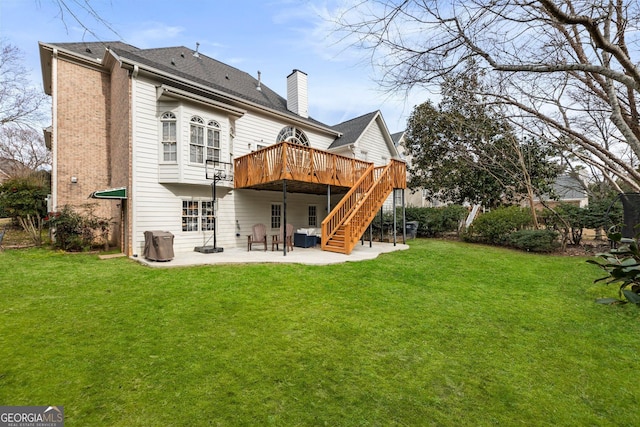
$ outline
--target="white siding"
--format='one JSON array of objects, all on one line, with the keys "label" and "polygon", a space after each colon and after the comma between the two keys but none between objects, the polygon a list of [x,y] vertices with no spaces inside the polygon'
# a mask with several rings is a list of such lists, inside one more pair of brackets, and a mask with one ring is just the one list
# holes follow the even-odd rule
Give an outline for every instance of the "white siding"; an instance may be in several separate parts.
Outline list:
[{"label": "white siding", "polygon": [[[150,230],[170,231],[174,236],[174,252],[191,252],[196,246],[213,245],[212,231],[182,232],[182,200],[208,201],[212,199],[211,181],[206,179],[204,165],[192,164],[189,158],[189,123],[192,116],[197,115],[206,121],[215,120],[221,125],[221,160],[230,158],[229,135],[232,119],[216,109],[178,101],[157,101],[155,83],[139,78],[136,82],[133,141],[135,149],[134,187],[131,191],[134,217],[133,253],[142,256],[144,245],[144,232]],[[232,190],[230,181],[217,184],[217,227],[216,238],[218,247],[245,247],[253,223],[264,223],[268,228],[269,240],[279,231],[270,229],[271,203],[282,203],[283,193],[251,190]],[[284,121],[276,121],[265,115],[248,112],[242,117],[235,119],[235,136],[233,140],[233,155],[237,157],[245,154],[258,143],[268,146],[274,144],[281,129],[291,124]],[[318,225],[326,215],[327,196],[319,196],[288,193],[287,198],[287,222],[293,224],[296,229],[308,227],[308,204],[318,205]],[[162,146],[160,142],[160,117],[164,111],[172,111],[177,117],[177,144],[178,160],[174,163],[162,162]],[[315,131],[304,129],[312,147],[325,150],[334,139]],[[332,206],[340,199],[333,197]]]}]

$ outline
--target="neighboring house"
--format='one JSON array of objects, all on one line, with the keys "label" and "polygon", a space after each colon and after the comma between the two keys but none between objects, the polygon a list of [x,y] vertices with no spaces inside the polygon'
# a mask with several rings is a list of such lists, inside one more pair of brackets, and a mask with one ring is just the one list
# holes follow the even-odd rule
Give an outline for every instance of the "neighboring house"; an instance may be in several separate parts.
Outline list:
[{"label": "neighboring house", "polygon": [[[558,199],[551,199],[549,195],[544,195],[542,198],[548,206],[553,207],[561,203],[566,203],[574,205],[581,208],[588,206],[588,194],[582,182],[576,177],[569,175],[562,175],[557,177],[556,181],[553,184],[553,190]],[[537,209],[543,209],[542,203],[541,203],[539,198],[534,199],[534,203]]]},{"label": "neighboring house", "polygon": [[[379,110],[332,127],[313,119],[308,115],[307,74],[295,69],[287,78],[287,99],[281,97],[262,83],[258,72],[257,78],[185,47],[141,49],[119,42],[105,43],[40,43],[40,55],[45,92],[52,97],[52,127],[45,132],[52,152],[52,204],[57,211],[66,205],[81,207],[90,202],[98,203],[93,212],[114,222],[113,239],[127,255],[143,255],[145,231],[160,230],[174,234],[174,251],[190,251],[209,242],[214,231],[218,246],[245,247],[253,224],[265,223],[269,234],[277,234],[281,224],[290,223],[297,228],[317,228],[322,234],[322,249],[349,253],[375,214],[394,191],[406,187],[406,171]],[[212,204],[212,190],[216,192],[216,201]]]},{"label": "neighboring house", "polygon": [[0,184],[1,184],[12,178],[19,176],[24,176],[25,166],[15,160],[6,158],[0,158]]},{"label": "neighboring house", "polygon": [[[446,206],[448,203],[430,199],[427,191],[423,189],[419,189],[413,190],[405,187],[404,192],[404,202],[407,207],[435,207]],[[404,131],[395,133],[391,136],[398,151],[402,159],[405,160],[407,167],[412,166],[412,159],[410,155],[408,155],[405,145],[406,141]]]},{"label": "neighboring house", "polygon": [[0,159],[0,184],[4,183],[6,181],[11,178],[10,172],[5,163],[4,159]]}]

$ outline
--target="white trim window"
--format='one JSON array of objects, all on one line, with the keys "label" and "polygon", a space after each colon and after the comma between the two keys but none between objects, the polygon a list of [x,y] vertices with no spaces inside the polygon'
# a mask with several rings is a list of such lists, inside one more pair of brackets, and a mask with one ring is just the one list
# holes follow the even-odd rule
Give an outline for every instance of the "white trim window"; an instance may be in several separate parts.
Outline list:
[{"label": "white trim window", "polygon": [[204,163],[204,140],[205,130],[204,121],[201,117],[193,116],[190,120],[190,163]]},{"label": "white trim window", "polygon": [[302,145],[309,146],[309,141],[305,133],[300,129],[293,126],[287,126],[282,129],[277,136],[276,143],[284,142],[284,141]]},{"label": "white trim window", "polygon": [[220,131],[221,127],[217,121],[212,120],[207,123],[207,160],[221,161]]},{"label": "white trim window", "polygon": [[308,208],[308,226],[311,227],[317,227],[318,221],[317,210],[317,206],[315,205],[309,205]]},{"label": "white trim window", "polygon": [[210,231],[214,229],[214,222],[215,218],[213,201],[183,200],[182,203],[182,231],[186,232],[199,231]]},{"label": "white trim window", "polygon": [[282,214],[282,205],[280,204],[274,203],[272,204],[271,205],[271,228],[274,229],[279,229],[281,225],[282,221],[281,222]]},{"label": "white trim window", "polygon": [[175,114],[171,112],[166,112],[161,115],[162,141],[162,158],[164,162],[177,162],[177,119]]},{"label": "white trim window", "polygon": [[194,231],[198,231],[199,208],[199,202],[192,200],[182,200],[182,231],[189,232]]},{"label": "white trim window", "polygon": [[215,225],[214,201],[201,201],[201,227],[202,231],[210,231],[214,230]]}]

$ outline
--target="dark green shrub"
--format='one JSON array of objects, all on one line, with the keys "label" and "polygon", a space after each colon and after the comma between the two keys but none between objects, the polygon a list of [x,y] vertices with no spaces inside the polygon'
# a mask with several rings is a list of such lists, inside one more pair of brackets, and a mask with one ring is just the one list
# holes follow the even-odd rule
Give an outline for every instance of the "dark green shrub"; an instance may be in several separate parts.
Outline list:
[{"label": "dark green shrub", "polygon": [[508,243],[508,236],[512,233],[532,225],[531,213],[529,209],[516,206],[498,208],[486,213],[481,214],[472,224],[464,236],[466,240],[491,244],[504,245]]},{"label": "dark green shrub", "polygon": [[98,237],[102,237],[106,239],[106,234],[109,227],[109,223],[107,219],[97,217],[92,214],[86,215],[82,215],[76,212],[69,206],[65,206],[62,211],[50,214],[47,220],[53,232],[54,237],[53,246],[66,251],[81,251],[90,249],[95,244]]},{"label": "dark green shrub", "polygon": [[551,230],[520,230],[510,234],[508,237],[508,244],[513,247],[519,249],[534,252],[552,252],[557,249],[560,245],[558,241],[558,233]]},{"label": "dark green shrub", "polygon": [[406,208],[405,212],[407,221],[416,221],[419,223],[417,235],[423,237],[436,237],[448,232],[457,232],[461,220],[464,220],[468,214],[468,209],[460,205],[449,205],[447,206],[432,208],[422,208],[412,207]]},{"label": "dark green shrub", "polygon": [[[605,253],[598,254],[596,260],[588,260],[586,261],[597,266],[604,270],[607,274],[607,276],[597,279],[593,282],[605,281],[609,284],[615,283],[619,284],[619,295],[625,297],[627,301],[640,306],[640,250],[638,246],[638,239],[633,239],[623,238],[620,232],[608,233],[608,238],[612,241],[617,248]],[[597,301],[603,303],[613,303],[609,298]]]}]

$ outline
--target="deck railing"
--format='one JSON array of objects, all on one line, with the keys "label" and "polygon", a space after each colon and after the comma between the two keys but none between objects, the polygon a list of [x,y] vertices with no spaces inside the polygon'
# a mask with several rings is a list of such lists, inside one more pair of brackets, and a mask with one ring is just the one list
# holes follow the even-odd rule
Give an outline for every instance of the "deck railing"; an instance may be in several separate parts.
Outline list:
[{"label": "deck railing", "polygon": [[393,188],[406,188],[406,167],[404,162],[393,160],[388,165],[381,167],[371,167],[367,171],[341,200],[328,215],[322,223],[323,249],[338,251],[349,254],[354,246],[375,216],[382,205],[391,192]]},{"label": "deck railing", "polygon": [[234,160],[234,188],[244,188],[285,179],[329,185],[348,187],[353,186],[371,164],[367,162],[292,143],[284,142],[255,151]]}]

